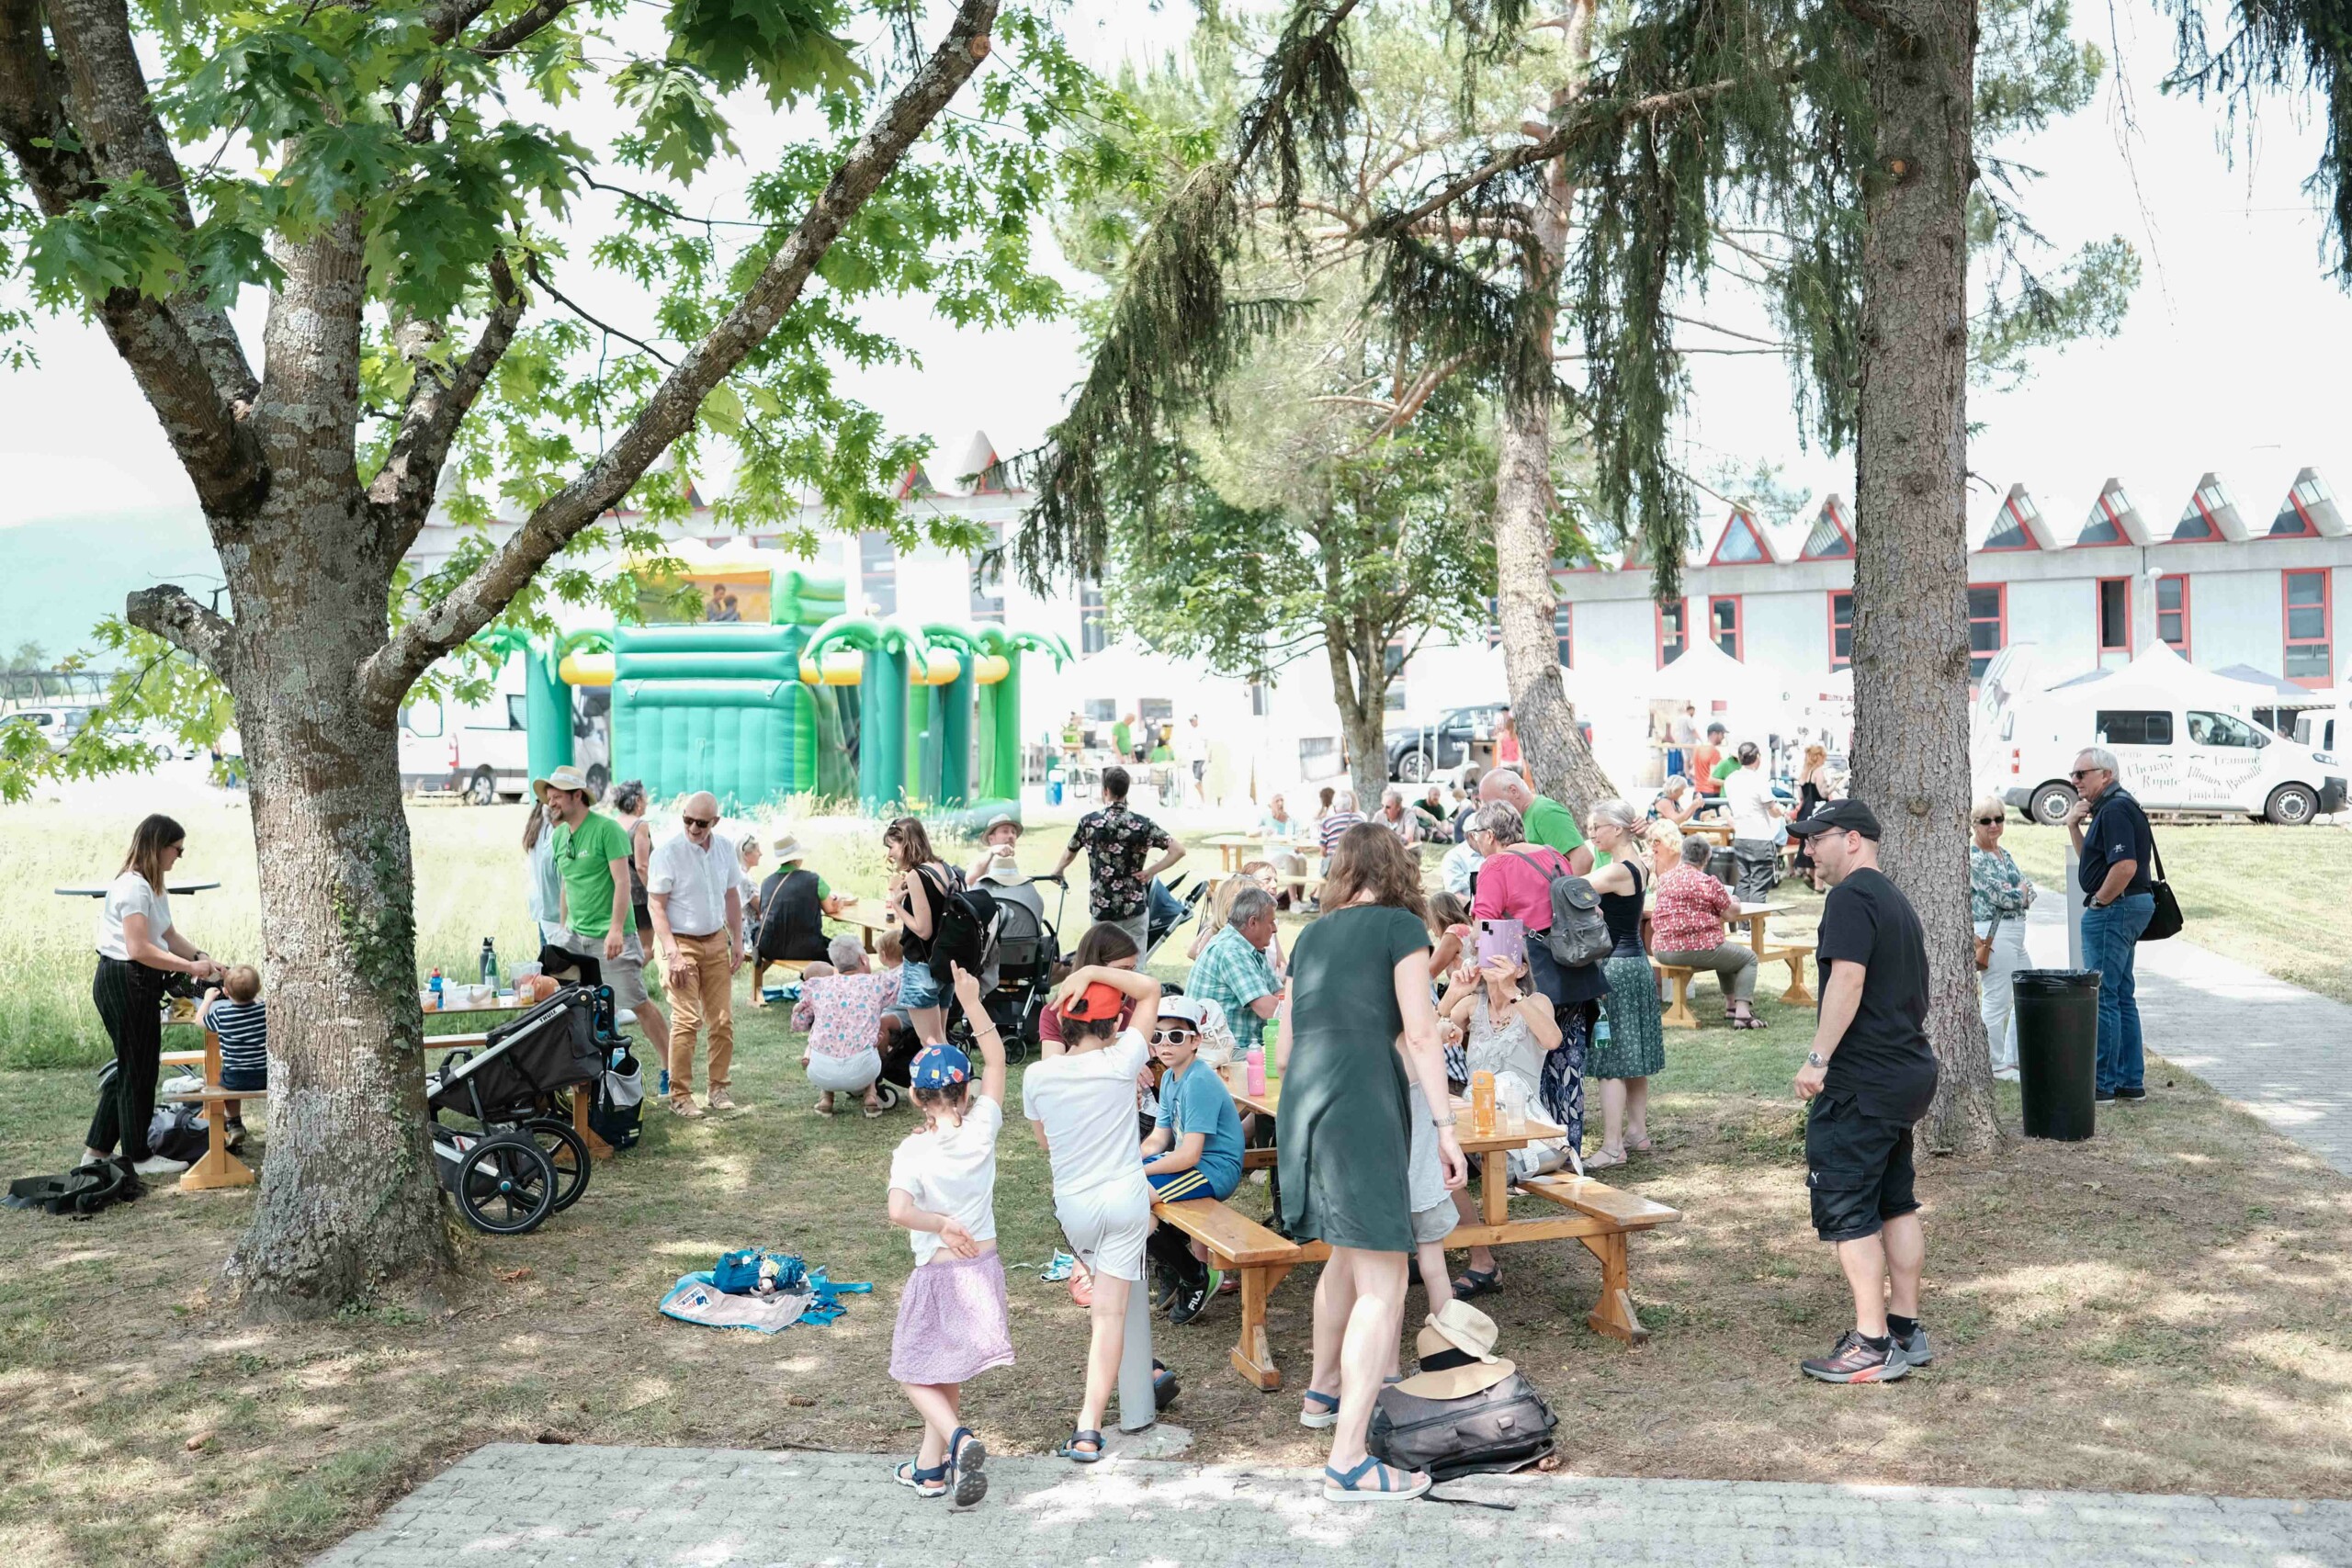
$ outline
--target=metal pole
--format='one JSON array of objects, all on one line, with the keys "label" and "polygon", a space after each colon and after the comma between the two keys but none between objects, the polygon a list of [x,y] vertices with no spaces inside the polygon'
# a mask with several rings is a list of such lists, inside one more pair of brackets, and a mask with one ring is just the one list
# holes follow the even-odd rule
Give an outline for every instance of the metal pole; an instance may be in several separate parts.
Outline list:
[{"label": "metal pole", "polygon": [[2070,843],[2064,852],[2064,872],[2066,882],[2068,958],[2069,968],[2079,970],[2084,967],[2083,953],[2082,921],[2086,897],[2080,886],[2079,855]]},{"label": "metal pole", "polygon": [[1157,1418],[1152,1362],[1149,1268],[1145,1269],[1145,1277],[1130,1284],[1125,1324],[1123,1352],[1117,1380],[1119,1429],[1125,1431],[1139,1431],[1153,1425]]}]

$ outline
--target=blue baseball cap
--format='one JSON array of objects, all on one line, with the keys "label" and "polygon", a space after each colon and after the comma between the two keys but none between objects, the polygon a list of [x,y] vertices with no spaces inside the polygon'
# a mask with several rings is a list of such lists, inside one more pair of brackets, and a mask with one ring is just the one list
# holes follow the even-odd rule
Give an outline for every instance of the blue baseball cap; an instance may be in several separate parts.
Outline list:
[{"label": "blue baseball cap", "polygon": [[910,1070],[910,1086],[917,1089],[942,1089],[968,1081],[971,1076],[971,1064],[967,1055],[956,1046],[941,1043],[925,1047],[915,1059]]}]

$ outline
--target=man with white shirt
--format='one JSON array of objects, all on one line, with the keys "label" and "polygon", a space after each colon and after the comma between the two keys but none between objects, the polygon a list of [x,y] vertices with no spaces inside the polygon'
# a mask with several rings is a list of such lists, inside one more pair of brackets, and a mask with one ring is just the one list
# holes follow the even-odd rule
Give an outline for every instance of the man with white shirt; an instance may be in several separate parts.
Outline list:
[{"label": "man with white shirt", "polygon": [[673,1008],[667,1061],[672,1111],[689,1119],[704,1114],[691,1092],[696,1036],[707,1023],[709,1035],[708,1104],[714,1111],[735,1108],[728,1093],[733,1043],[731,978],[743,961],[741,870],[737,847],[715,832],[719,815],[716,797],[704,791],[689,796],[680,808],[684,831],[658,844],[650,858],[648,877],[649,907]]},{"label": "man with white shirt", "polygon": [[1736,754],[1737,768],[1724,780],[1724,796],[1729,807],[1733,835],[1731,848],[1737,871],[1737,895],[1742,902],[1759,903],[1768,899],[1778,881],[1777,827],[1786,811],[1761,763],[1761,750],[1753,741],[1742,743]]}]

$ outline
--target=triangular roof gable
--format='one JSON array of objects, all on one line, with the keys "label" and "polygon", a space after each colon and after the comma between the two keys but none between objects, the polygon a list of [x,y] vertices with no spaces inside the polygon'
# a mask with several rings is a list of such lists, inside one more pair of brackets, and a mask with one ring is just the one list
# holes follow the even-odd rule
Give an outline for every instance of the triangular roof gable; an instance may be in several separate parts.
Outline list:
[{"label": "triangular roof gable", "polygon": [[1995,515],[1988,535],[1977,547],[1980,552],[2016,550],[2050,550],[2059,547],[2050,534],[2049,527],[2026,487],[2020,483],[2011,487]]},{"label": "triangular roof gable", "polygon": [[1735,507],[1725,519],[1707,564],[1716,566],[1777,564],[1780,559],[1767,531],[1754,515],[1744,508]]},{"label": "triangular roof gable", "polygon": [[912,498],[936,496],[939,492],[921,463],[911,463],[897,487],[894,498],[901,501]]},{"label": "triangular roof gable", "polygon": [[2306,467],[2299,471],[2269,528],[2268,537],[2343,536],[2346,530],[2345,520],[2328,487],[2314,468]]},{"label": "triangular roof gable", "polygon": [[970,493],[978,494],[1002,492],[1007,489],[999,457],[985,431],[976,430],[967,449],[960,469],[961,481],[970,486]]},{"label": "triangular roof gable", "polygon": [[1851,559],[1855,553],[1853,533],[1842,496],[1831,492],[1823,502],[1804,539],[1797,558],[1801,560]]},{"label": "triangular roof gable", "polygon": [[2166,542],[2243,541],[2247,536],[2245,525],[2228,491],[2216,474],[2209,471],[2200,477]]},{"label": "triangular roof gable", "polygon": [[2110,476],[2091,505],[2075,542],[2075,547],[2144,546],[2150,542],[2146,526],[2119,479]]}]

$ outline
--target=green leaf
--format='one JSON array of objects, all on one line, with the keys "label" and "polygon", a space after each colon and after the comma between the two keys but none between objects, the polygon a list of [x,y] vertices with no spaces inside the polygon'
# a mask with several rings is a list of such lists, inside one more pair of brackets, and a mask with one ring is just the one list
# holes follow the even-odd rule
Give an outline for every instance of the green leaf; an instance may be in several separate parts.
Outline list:
[{"label": "green leaf", "polygon": [[841,7],[825,0],[677,0],[668,10],[673,58],[695,64],[724,90],[731,91],[755,77],[763,86],[772,107],[822,93],[847,92],[868,85],[871,77],[853,60],[846,43],[833,31],[842,19]]}]

